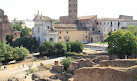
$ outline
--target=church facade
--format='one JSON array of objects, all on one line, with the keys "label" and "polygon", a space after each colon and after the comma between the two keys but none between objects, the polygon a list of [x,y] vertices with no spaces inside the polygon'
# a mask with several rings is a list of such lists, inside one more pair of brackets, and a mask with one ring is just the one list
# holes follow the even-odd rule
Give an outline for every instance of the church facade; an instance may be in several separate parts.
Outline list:
[{"label": "church facade", "polygon": [[58,40],[57,41],[58,35],[57,37],[57,32],[54,30],[53,29],[52,25],[54,24],[54,20],[47,16],[43,16],[39,14],[39,11],[37,15],[36,14],[33,20],[35,23],[35,24],[32,30],[32,37],[35,37],[40,43],[41,46],[45,41],[52,41],[57,42]]}]

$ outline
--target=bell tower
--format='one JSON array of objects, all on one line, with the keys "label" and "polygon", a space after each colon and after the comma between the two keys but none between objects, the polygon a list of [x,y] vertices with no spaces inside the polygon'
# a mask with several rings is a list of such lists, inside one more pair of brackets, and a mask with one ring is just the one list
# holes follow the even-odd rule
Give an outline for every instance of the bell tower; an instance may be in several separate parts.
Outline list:
[{"label": "bell tower", "polygon": [[69,16],[69,20],[70,24],[75,24],[75,22],[77,19],[77,9],[78,1],[76,0],[68,0],[69,2],[69,7],[68,5],[69,9],[68,7],[69,10],[68,12]]}]

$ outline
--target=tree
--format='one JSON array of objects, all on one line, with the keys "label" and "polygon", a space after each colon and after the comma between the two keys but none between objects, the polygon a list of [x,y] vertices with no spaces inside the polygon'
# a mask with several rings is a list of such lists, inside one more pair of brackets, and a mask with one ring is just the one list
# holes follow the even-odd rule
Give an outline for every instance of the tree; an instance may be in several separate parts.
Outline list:
[{"label": "tree", "polygon": [[54,23],[56,24],[60,24],[60,21],[58,20]]},{"label": "tree", "polygon": [[124,30],[127,31],[132,32],[136,37],[137,35],[137,27],[133,25],[132,25],[128,27]]},{"label": "tree", "polygon": [[59,42],[55,44],[55,53],[58,55],[56,56],[64,55],[66,53],[67,49],[65,43],[61,42]]},{"label": "tree", "polygon": [[12,34],[8,34],[7,36],[6,34],[6,38],[7,44],[11,44],[13,40],[13,35]]},{"label": "tree", "polygon": [[30,34],[32,30],[30,28],[26,27],[23,29],[22,25],[21,27],[21,22],[20,24],[12,24],[12,27],[14,31],[20,31],[21,33],[20,32],[20,37],[30,36],[28,35]]},{"label": "tree", "polygon": [[66,42],[67,52],[71,52],[71,46],[72,42],[67,42],[67,44]]},{"label": "tree", "polygon": [[39,49],[39,51],[41,56],[51,56],[55,55],[55,47],[54,49],[55,43],[52,41],[47,41],[43,43],[43,44]]},{"label": "tree", "polygon": [[29,50],[23,47],[18,48],[20,47],[16,47],[13,52],[14,61],[15,60],[19,61],[22,60],[28,56],[29,52]]},{"label": "tree", "polygon": [[119,31],[112,32],[110,36],[107,38],[108,44],[109,45],[108,48],[108,52],[111,54],[115,54],[122,58],[126,57],[124,56],[129,56],[137,53],[137,39],[134,34],[130,33],[132,32],[121,30],[117,30]]},{"label": "tree", "polygon": [[15,47],[19,47],[17,46],[21,47],[20,46],[26,47],[30,52],[37,52],[39,47],[39,41],[36,41],[38,40],[34,37],[35,38],[31,37],[21,37],[23,38],[19,38],[14,41],[13,40],[12,46]]},{"label": "tree", "polygon": [[73,62],[75,62],[75,59],[71,58],[72,57],[68,57],[64,59],[61,61],[62,66],[63,65],[65,70],[67,70],[67,68],[68,68],[70,63]]},{"label": "tree", "polygon": [[83,42],[77,41],[76,41],[72,43],[71,46],[71,52],[75,52],[78,53],[83,51],[84,47],[85,46],[81,43]]},{"label": "tree", "polygon": [[6,43],[0,42],[0,43],[0,62],[7,62],[12,60],[13,58],[13,48],[9,45],[4,44]]},{"label": "tree", "polygon": [[29,36],[29,35],[31,31],[31,29],[26,27],[25,28],[21,30],[21,32],[20,37],[24,37]]}]

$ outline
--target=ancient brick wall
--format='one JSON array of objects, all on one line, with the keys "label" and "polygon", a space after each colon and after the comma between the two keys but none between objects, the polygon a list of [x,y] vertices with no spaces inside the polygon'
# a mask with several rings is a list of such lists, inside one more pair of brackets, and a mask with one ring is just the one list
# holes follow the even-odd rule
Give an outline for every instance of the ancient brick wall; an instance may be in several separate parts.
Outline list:
[{"label": "ancient brick wall", "polygon": [[[82,68],[77,70],[76,69],[74,77],[74,81],[136,81],[134,77],[135,75],[132,74],[132,72],[130,73],[122,71],[116,70],[117,69],[105,68]],[[137,72],[136,73],[137,75]]]},{"label": "ancient brick wall", "polygon": [[101,67],[109,67],[107,66],[116,67],[129,67],[133,66],[137,64],[136,61],[137,60],[103,60],[105,61],[101,61],[100,64]]}]

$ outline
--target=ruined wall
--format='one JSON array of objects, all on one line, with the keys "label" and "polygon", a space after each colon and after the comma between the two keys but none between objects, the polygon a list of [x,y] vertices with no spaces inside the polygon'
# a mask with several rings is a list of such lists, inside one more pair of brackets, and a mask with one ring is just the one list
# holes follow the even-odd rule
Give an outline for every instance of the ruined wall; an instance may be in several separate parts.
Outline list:
[{"label": "ruined wall", "polygon": [[136,58],[135,60],[122,60],[118,59],[120,60],[105,60],[100,62],[100,66],[103,67],[109,67],[107,66],[116,67],[129,67],[133,66],[137,64],[136,62]]},{"label": "ruined wall", "polygon": [[[122,71],[116,70],[117,69],[105,68],[82,68],[77,70],[76,69],[74,77],[74,81],[136,81],[134,77],[135,75],[132,74],[132,72],[130,73]],[[135,73],[136,75],[137,73],[137,72]]]}]

